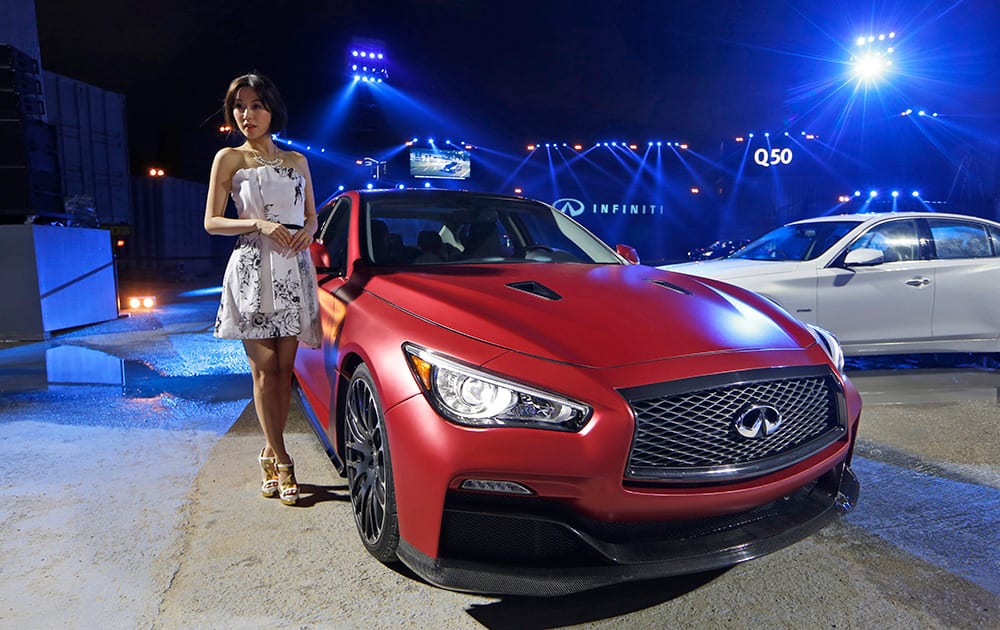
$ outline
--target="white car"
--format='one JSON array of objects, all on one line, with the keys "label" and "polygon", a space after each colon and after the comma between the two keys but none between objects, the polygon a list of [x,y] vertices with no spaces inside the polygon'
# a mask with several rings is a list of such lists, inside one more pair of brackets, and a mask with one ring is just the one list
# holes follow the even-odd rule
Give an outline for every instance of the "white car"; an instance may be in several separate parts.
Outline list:
[{"label": "white car", "polygon": [[761,293],[807,323],[816,324],[836,334],[847,355],[949,352],[1000,352],[1000,223],[974,217],[932,212],[887,213],[829,216],[790,223],[767,233],[725,259],[669,265],[660,268],[720,280]]}]

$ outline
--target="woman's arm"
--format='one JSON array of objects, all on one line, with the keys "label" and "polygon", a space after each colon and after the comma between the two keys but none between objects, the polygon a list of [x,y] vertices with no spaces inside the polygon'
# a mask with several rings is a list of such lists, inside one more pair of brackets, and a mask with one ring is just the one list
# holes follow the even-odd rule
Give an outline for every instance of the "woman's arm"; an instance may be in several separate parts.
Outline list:
[{"label": "woman's arm", "polygon": [[292,238],[291,249],[296,252],[305,251],[313,240],[318,227],[318,223],[312,182],[307,160],[303,155],[297,152],[291,152],[294,157],[294,166],[302,175],[305,181],[304,194],[304,220],[303,229],[298,231]]},{"label": "woman's arm", "polygon": [[230,148],[225,148],[217,152],[212,165],[204,221],[204,228],[208,233],[216,235],[237,235],[250,232],[260,231],[262,221],[254,219],[236,219],[224,217],[233,174],[238,166],[242,161],[242,157],[237,152]]}]

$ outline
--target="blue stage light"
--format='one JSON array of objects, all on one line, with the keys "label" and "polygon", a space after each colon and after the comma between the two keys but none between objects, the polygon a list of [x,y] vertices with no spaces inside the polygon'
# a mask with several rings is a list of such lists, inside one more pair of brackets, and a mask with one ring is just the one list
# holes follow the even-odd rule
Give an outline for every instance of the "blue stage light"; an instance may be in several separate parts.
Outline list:
[{"label": "blue stage light", "polygon": [[348,67],[355,81],[378,85],[388,79],[388,67],[385,62],[386,57],[383,50],[385,46],[383,41],[359,38],[354,38],[348,58]]},{"label": "blue stage light", "polygon": [[871,198],[874,198],[878,196],[878,191],[876,190],[871,190],[869,194],[870,199]]},{"label": "blue stage light", "polygon": [[913,197],[918,198],[920,195],[919,191],[917,190],[913,190],[911,194]]},{"label": "blue stage light", "polygon": [[891,196],[894,198],[898,198],[899,194],[899,191],[895,190],[894,189],[891,193]]},{"label": "blue stage light", "polygon": [[870,82],[884,77],[893,66],[892,56],[895,51],[894,47],[885,45],[895,39],[896,33],[891,31],[888,35],[882,34],[865,37],[858,37],[855,42],[860,51],[851,57],[852,74],[860,81]]}]

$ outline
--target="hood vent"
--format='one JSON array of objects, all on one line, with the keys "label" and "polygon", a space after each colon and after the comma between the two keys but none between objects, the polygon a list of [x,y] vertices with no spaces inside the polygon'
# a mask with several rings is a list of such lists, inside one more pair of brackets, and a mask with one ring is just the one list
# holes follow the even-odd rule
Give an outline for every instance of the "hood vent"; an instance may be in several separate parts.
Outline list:
[{"label": "hood vent", "polygon": [[658,285],[684,295],[692,295],[691,291],[688,290],[666,281],[662,280],[650,280],[651,283]]},{"label": "hood vent", "polygon": [[554,301],[561,300],[563,297],[551,289],[540,283],[535,281],[524,281],[522,282],[516,282],[507,284],[506,286],[523,292]]}]

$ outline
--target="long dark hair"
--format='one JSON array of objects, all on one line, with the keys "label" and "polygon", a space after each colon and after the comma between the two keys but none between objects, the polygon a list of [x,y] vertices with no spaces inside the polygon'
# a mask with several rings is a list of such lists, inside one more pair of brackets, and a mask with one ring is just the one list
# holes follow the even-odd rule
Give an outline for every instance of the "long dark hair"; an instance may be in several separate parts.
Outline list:
[{"label": "long dark hair", "polygon": [[271,113],[270,133],[279,133],[287,127],[287,110],[283,100],[276,86],[270,79],[258,73],[250,73],[238,77],[232,80],[226,93],[224,103],[224,113],[226,124],[234,130],[238,128],[233,116],[233,112],[237,92],[240,88],[249,87],[255,90],[265,109]]}]

